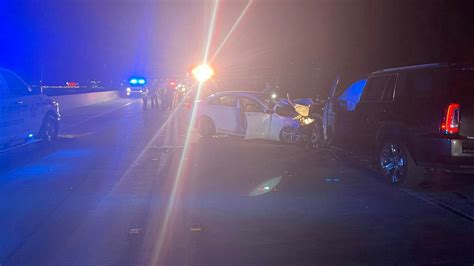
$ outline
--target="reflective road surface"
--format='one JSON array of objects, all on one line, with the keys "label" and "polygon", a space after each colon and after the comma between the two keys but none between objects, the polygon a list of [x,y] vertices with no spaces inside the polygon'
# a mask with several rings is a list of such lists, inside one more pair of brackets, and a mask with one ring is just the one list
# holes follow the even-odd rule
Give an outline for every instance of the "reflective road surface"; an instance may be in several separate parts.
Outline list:
[{"label": "reflective road surface", "polygon": [[187,124],[182,116],[150,110],[142,111],[139,100],[121,99],[77,109],[64,114],[59,137],[54,146],[48,147],[37,143],[0,156],[0,265],[275,265],[374,264],[378,265],[409,264],[474,264],[474,182],[470,176],[437,177],[418,189],[402,189],[390,186],[372,171],[353,160],[329,150],[316,153],[297,147],[262,141],[245,141],[235,137],[219,136],[208,139],[199,138],[193,130],[187,135]]}]

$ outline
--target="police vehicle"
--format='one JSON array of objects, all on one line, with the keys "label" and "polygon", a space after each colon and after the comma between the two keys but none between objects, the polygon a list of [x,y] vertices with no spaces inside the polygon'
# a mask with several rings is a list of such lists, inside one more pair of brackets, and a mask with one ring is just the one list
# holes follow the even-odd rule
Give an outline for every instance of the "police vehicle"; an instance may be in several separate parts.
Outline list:
[{"label": "police vehicle", "polygon": [[57,136],[60,117],[59,108],[59,104],[43,94],[38,89],[34,89],[26,84],[21,78],[11,71],[0,68],[0,151],[3,152],[16,147],[29,143],[42,140],[48,143],[53,142]]},{"label": "police vehicle", "polygon": [[140,78],[138,77],[136,78],[131,78],[128,83],[129,83],[129,85],[126,89],[126,95],[129,96],[139,96],[146,92],[146,87],[145,89],[146,81],[144,78]]}]

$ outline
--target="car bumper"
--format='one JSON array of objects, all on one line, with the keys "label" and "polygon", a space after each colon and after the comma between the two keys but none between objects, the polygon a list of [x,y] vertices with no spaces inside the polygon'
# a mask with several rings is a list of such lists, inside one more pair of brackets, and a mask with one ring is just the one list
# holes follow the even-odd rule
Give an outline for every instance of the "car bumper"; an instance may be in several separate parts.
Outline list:
[{"label": "car bumper", "polygon": [[420,142],[420,148],[418,156],[417,165],[422,167],[440,169],[456,172],[474,173],[474,139],[461,138],[457,139],[441,138],[434,138],[429,140]]}]

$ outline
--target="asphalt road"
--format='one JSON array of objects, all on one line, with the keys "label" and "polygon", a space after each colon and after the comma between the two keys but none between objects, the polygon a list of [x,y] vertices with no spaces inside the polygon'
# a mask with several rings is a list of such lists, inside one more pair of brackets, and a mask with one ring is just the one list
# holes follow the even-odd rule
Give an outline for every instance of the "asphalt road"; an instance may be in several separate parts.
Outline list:
[{"label": "asphalt road", "polygon": [[470,176],[439,177],[416,189],[402,189],[390,186],[371,171],[351,160],[328,151],[315,154],[297,147],[262,141],[247,141],[225,136],[202,140],[193,132],[186,134],[186,125],[180,117],[152,110],[142,111],[139,102],[127,98],[74,110],[64,115],[58,140],[53,147],[46,148],[37,144],[0,156],[0,265],[297,265],[368,264],[382,265],[431,264],[457,264],[472,265],[474,261],[473,180]]}]

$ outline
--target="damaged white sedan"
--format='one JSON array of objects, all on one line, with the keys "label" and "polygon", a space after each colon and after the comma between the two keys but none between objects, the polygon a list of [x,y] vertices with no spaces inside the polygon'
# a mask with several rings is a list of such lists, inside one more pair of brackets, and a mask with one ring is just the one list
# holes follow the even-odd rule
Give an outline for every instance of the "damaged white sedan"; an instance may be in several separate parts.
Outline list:
[{"label": "damaged white sedan", "polygon": [[295,114],[293,109],[290,105],[281,104],[269,95],[263,93],[244,91],[228,91],[214,94],[203,100],[197,102],[198,106],[197,111],[197,127],[200,134],[205,137],[211,136],[217,134],[226,134],[240,136],[246,139],[264,139],[283,142],[293,144],[298,143],[303,139],[299,130],[300,123],[293,118]]}]

